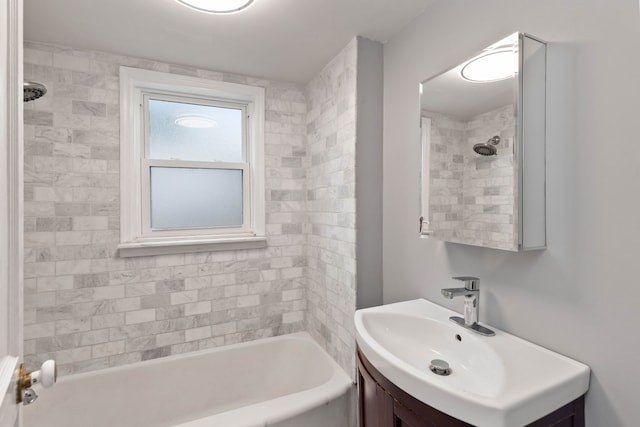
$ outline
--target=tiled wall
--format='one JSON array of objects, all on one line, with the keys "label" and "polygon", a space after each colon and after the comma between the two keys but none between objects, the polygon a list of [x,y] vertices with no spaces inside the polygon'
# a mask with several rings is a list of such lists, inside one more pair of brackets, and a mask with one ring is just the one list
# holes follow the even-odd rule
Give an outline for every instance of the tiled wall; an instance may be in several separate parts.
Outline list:
[{"label": "tiled wall", "polygon": [[[515,121],[513,106],[509,105],[474,117],[468,120],[459,119],[441,114],[423,111],[422,116],[431,118],[430,177],[430,227],[438,238],[448,241],[509,250],[517,249],[518,238],[514,220],[518,216],[514,202],[516,191],[516,166],[514,160],[513,144],[515,133]],[[501,139],[495,156],[480,156],[473,151],[473,145],[486,141],[497,134]]]},{"label": "tiled wall", "polygon": [[[330,156],[348,154],[348,150],[333,152],[329,146],[346,140],[341,127],[323,141],[327,150],[306,151],[307,109],[304,86],[270,81],[115,55],[30,43],[25,44],[25,79],[44,83],[50,92],[44,97],[25,106],[25,360],[31,369],[46,358],[56,358],[62,374],[86,371],[305,329],[306,246],[306,160],[327,165],[327,182],[314,173],[308,182],[319,182],[312,192],[320,205],[317,212],[347,211],[346,216],[337,215],[335,219],[352,227],[352,180],[328,188],[349,163],[340,163],[340,172],[329,173]],[[264,249],[131,258],[119,258],[116,253],[119,236],[119,65],[183,74],[266,87],[266,184],[268,248]],[[320,242],[333,242],[334,228],[324,225],[319,212],[309,235]],[[334,252],[313,252],[327,265],[334,265],[326,256],[342,256],[342,246]],[[324,189],[345,191],[344,200],[328,201]],[[331,280],[343,280],[342,269],[322,267]],[[340,330],[331,329],[332,334],[321,335],[334,341],[346,339]],[[346,276],[346,285],[352,292],[353,276]],[[344,255],[349,272],[354,261]],[[352,298],[339,294],[340,304]],[[331,309],[326,316],[333,318],[336,313]],[[320,269],[314,262],[312,272]],[[314,120],[320,129],[322,120]]]},{"label": "tiled wall", "polygon": [[[514,211],[515,177],[513,143],[515,134],[515,122],[513,105],[509,105],[477,116],[467,122],[466,139],[464,148],[465,164],[463,189],[464,209],[463,228],[459,236],[463,240],[475,245],[503,249],[517,249],[517,234],[514,225]],[[499,136],[501,140],[497,147],[497,154],[493,156],[481,156],[472,151],[475,143],[484,143],[493,136]]]},{"label": "tiled wall", "polygon": [[423,111],[423,117],[431,117],[430,147],[429,196],[429,229],[433,231],[435,237],[447,241],[453,241],[457,236],[457,230],[463,229],[463,175],[465,167],[465,156],[463,152],[463,148],[466,135],[466,127],[463,121],[441,114]]},{"label": "tiled wall", "polygon": [[309,221],[307,226],[308,250],[308,283],[307,294],[308,302],[307,329],[327,350],[350,375],[354,375],[355,336],[353,326],[353,317],[356,303],[355,188],[356,102],[357,40],[355,39],[307,85],[307,101],[308,173],[307,182]]}]

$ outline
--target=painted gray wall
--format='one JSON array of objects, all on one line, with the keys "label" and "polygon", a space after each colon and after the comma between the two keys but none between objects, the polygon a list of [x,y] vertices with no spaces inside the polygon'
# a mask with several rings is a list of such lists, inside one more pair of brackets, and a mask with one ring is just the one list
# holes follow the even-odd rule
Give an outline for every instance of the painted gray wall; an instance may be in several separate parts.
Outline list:
[{"label": "painted gray wall", "polygon": [[[520,0],[488,0],[481,2],[450,0],[437,3],[384,47],[384,303],[422,297],[460,311],[462,302],[442,299],[439,288],[455,285],[450,276],[464,274],[481,276],[482,301],[481,320],[590,365],[593,371],[587,401],[587,426],[635,426],[640,415],[637,392],[640,376],[637,297],[637,270],[640,236],[640,179],[638,131],[640,108],[640,17],[637,0]],[[418,83],[510,33],[523,30],[548,42],[547,159],[548,249],[540,252],[512,253],[418,239],[418,214],[419,120]]]},{"label": "painted gray wall", "polygon": [[357,58],[357,98],[356,169],[356,238],[357,280],[356,303],[358,308],[380,305],[382,301],[382,197],[381,191],[383,175],[382,161],[383,71],[383,44],[359,36]]}]

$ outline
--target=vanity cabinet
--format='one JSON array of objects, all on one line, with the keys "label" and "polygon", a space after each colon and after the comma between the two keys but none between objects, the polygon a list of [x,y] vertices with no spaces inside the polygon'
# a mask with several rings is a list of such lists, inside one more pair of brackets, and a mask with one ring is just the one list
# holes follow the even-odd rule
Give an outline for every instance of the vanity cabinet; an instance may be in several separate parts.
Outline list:
[{"label": "vanity cabinet", "polygon": [[[452,417],[435,409],[411,396],[393,384],[374,368],[362,353],[358,350],[357,354],[358,378],[359,409],[359,427],[464,427],[472,425]],[[585,427],[584,410],[584,395],[572,402],[528,425],[527,427]]]}]

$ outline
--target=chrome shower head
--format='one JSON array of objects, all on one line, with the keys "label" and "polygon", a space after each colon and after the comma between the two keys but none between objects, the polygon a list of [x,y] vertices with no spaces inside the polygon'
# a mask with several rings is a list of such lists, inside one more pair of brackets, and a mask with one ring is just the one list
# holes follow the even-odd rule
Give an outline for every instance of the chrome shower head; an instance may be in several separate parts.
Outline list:
[{"label": "chrome shower head", "polygon": [[473,150],[478,154],[485,156],[492,156],[497,154],[497,150],[496,146],[500,143],[500,136],[495,136],[491,138],[485,143],[478,143],[473,146]]},{"label": "chrome shower head", "polygon": [[31,82],[23,82],[23,94],[24,92],[23,101],[26,102],[33,101],[43,96],[48,92],[45,86],[39,83]]}]

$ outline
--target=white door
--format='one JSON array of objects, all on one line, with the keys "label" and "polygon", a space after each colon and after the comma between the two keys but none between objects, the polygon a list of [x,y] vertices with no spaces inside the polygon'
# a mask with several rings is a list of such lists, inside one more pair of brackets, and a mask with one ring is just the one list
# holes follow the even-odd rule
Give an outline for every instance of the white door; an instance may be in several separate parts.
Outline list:
[{"label": "white door", "polygon": [[22,263],[23,257],[22,230],[22,91],[22,0],[0,0],[0,394],[0,427],[12,427],[20,425],[20,407],[16,403],[15,389],[16,369],[22,358]]}]

